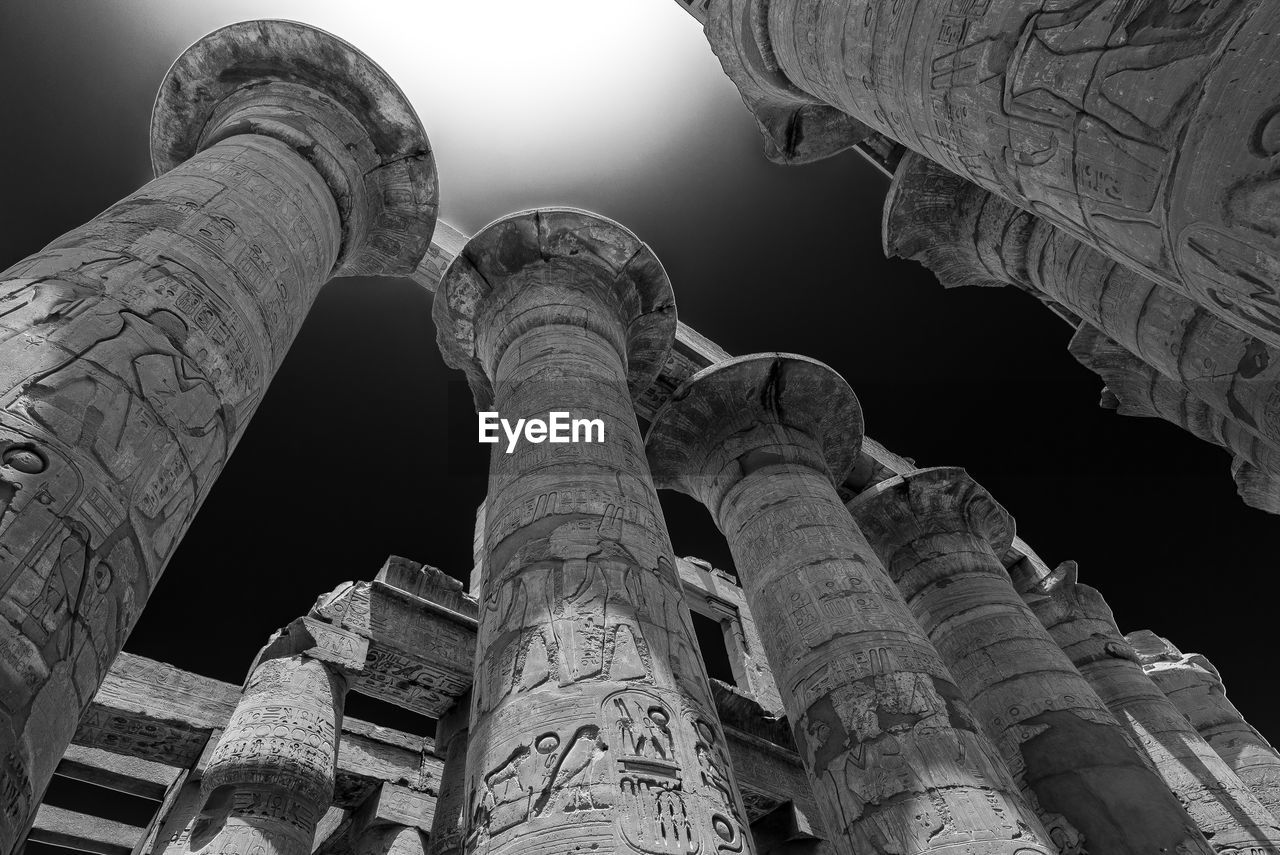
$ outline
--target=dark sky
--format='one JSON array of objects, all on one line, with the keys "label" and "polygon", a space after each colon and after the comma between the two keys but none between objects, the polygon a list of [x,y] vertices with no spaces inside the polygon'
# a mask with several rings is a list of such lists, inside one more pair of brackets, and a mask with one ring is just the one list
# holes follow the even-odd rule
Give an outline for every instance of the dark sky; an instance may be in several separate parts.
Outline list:
[{"label": "dark sky", "polygon": [[[584,20],[582,2],[531,4],[576,26],[530,31],[506,2],[485,2],[487,32],[472,21],[423,20],[419,32],[403,19],[409,4],[201,3],[8,0],[0,5],[0,154],[5,176],[0,228],[0,267],[14,263],[148,180],[147,124],[154,92],[169,63],[187,44],[218,24],[249,17],[285,16],[319,24],[362,47],[396,76],[413,99],[437,150],[444,219],[469,231],[512,210],[545,203],[587,207],[620,221],[653,246],[673,279],[681,318],[735,354],[782,349],[821,359],[843,373],[861,398],[871,436],[922,465],[963,465],[1014,514],[1019,532],[1048,563],[1078,559],[1082,581],[1102,589],[1124,630],[1150,628],[1218,664],[1233,700],[1265,734],[1280,734],[1262,658],[1272,650],[1277,519],[1244,506],[1235,496],[1227,455],[1162,422],[1124,418],[1096,407],[1101,382],[1066,353],[1070,329],[1029,297],[1007,289],[944,290],[917,264],[882,258],[879,215],[887,180],[853,154],[798,169],[766,163],[753,125],[690,18],[653,0]],[[346,280],[326,285],[255,418],[154,593],[125,649],[237,683],[266,636],[343,580],[370,578],[392,552],[467,578],[474,511],[483,497],[486,448],[473,444],[474,414],[447,394],[453,375],[438,356],[428,294],[407,280]],[[727,549],[707,514],[682,496],[663,497],[676,551],[728,565]]]}]

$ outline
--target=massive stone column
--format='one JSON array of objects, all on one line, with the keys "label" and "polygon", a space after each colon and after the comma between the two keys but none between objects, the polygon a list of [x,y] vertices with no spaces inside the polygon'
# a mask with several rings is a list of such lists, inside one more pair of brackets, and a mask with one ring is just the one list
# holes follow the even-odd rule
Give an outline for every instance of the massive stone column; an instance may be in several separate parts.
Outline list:
[{"label": "massive stone column", "polygon": [[1261,803],[1280,820],[1280,755],[1258,731],[1250,725],[1226,696],[1220,675],[1207,659],[1197,654],[1183,654],[1170,642],[1147,630],[1128,634],[1125,639],[1135,648],[1145,671],[1200,734],[1250,788]]},{"label": "massive stone column", "polygon": [[461,855],[465,850],[466,812],[467,805],[466,768],[472,699],[470,691],[456,701],[454,706],[438,719],[435,737],[436,752],[444,758],[427,851],[427,855]]},{"label": "massive stone column", "polygon": [[728,542],[826,825],[839,852],[926,852],[1037,853],[1053,851],[1040,824],[1022,800],[991,743],[980,732],[950,674],[847,513],[834,487],[853,465],[861,440],[862,417],[855,395],[840,376],[822,363],[789,354],[763,354],[733,359],[700,371],[681,386],[655,418],[647,439],[651,467],[659,484],[693,495],[708,507]]},{"label": "massive stone column", "polygon": [[79,718],[203,499],[259,402],[320,286],[333,275],[410,272],[428,245],[435,214],[435,175],[427,140],[407,100],[375,64],[343,41],[298,23],[248,22],[221,29],[196,43],[177,60],[160,88],[152,121],[152,150],[157,179],[0,276],[0,852],[10,852],[34,810]]},{"label": "massive stone column", "polygon": [[[1273,345],[1280,345],[1280,235],[1277,193],[1280,186],[1280,57],[1268,35],[1280,27],[1280,5],[1260,0],[1191,0],[1175,3],[1146,0],[972,0],[712,0],[707,27],[710,42],[735,83],[744,55],[781,91],[794,91],[844,113],[920,154],[1043,217],[1152,279],[1176,288],[1200,305]],[[750,106],[755,91],[739,84]]]},{"label": "massive stone column", "polygon": [[1245,423],[1213,407],[1182,384],[1170,379],[1087,323],[1082,323],[1067,348],[1077,360],[1100,376],[1107,386],[1101,405],[1115,408],[1120,415],[1159,418],[1177,425],[1197,437],[1226,449],[1233,457],[1231,471],[1240,497],[1251,507],[1280,514],[1280,445],[1263,439]]},{"label": "massive stone column", "polygon": [[877,484],[850,502],[850,509],[973,706],[981,725],[996,743],[1029,802],[1033,804],[1063,855],[1078,853],[1209,853],[1213,851],[1181,805],[1085,680],[1019,596],[998,557],[1008,549],[1014,533],[1011,517],[960,468],[924,469]]},{"label": "massive stone column", "polygon": [[206,802],[189,835],[189,852],[216,855],[253,855],[267,851],[275,855],[310,855],[316,824],[331,804],[346,680],[333,665],[299,654],[264,659],[255,667],[227,727],[215,747],[201,784]]},{"label": "massive stone column", "polygon": [[445,359],[467,372],[480,409],[510,420],[548,417],[551,410],[603,422],[603,437],[580,434],[568,443],[538,433],[492,452],[485,520],[482,596],[467,768],[469,843],[491,854],[748,852],[753,848],[682,594],[669,541],[643,451],[632,400],[653,382],[673,342],[676,320],[671,286],[654,253],[620,225],[593,214],[569,209],[546,209],[509,215],[475,234],[442,278],[433,310]]},{"label": "massive stone column", "polygon": [[1097,589],[1076,583],[1077,570],[1073,561],[1064,563],[1023,597],[1046,629],[1151,761],[1217,852],[1280,853],[1280,827],[1269,812],[1143,670],[1136,653],[1117,628],[1113,614]]},{"label": "massive stone column", "polygon": [[1147,364],[1259,438],[1280,446],[1280,351],[1203,308],[1194,301],[1133,272],[1045,220],[1023,210],[918,155],[908,154],[899,163],[885,205],[883,225],[885,254],[915,259],[935,272],[944,286],[1013,284],[1061,306],[1093,326]]}]

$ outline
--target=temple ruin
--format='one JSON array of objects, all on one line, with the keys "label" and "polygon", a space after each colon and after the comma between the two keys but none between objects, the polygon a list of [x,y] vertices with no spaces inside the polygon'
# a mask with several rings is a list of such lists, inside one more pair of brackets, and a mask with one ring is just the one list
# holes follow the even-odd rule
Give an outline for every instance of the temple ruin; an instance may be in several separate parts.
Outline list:
[{"label": "temple ruin", "polygon": [[[642,237],[600,214],[558,206],[511,213],[469,236],[437,219],[437,174],[426,130],[393,79],[350,43],[301,23],[260,20],[225,26],[189,47],[161,82],[150,129],[155,180],[0,276],[0,855],[33,841],[100,855],[450,855],[466,853],[1141,855],[1280,854],[1280,755],[1228,700],[1216,668],[1147,629],[1131,633],[1069,561],[1051,569],[1016,533],[1013,515],[960,467],[920,467],[866,435],[856,390],[829,366],[792,352],[732,356],[677,318],[678,287]],[[957,0],[929,5],[919,0],[682,0],[759,124],[770,160],[798,164],[854,150],[893,177],[883,216],[885,252],[925,263],[944,285],[1009,285],[1033,295],[1073,327],[1070,352],[1103,378],[1106,406],[1170,421],[1229,451],[1240,495],[1249,505],[1280,514],[1280,236],[1280,49],[1280,4],[1246,0]],[[563,407],[605,423],[606,441],[494,449],[470,567],[441,569],[395,555],[277,622],[239,687],[121,651],[126,636],[262,398],[322,284],[349,275],[407,276],[432,293],[440,356],[466,378],[477,408],[525,418]],[[686,492],[709,510],[734,556],[732,569],[674,554],[657,490]],[[41,803],[55,775],[154,801],[146,828]],[[349,693],[373,697],[437,721],[434,738],[344,716]],[[692,614],[721,627],[735,685],[708,679]]]}]

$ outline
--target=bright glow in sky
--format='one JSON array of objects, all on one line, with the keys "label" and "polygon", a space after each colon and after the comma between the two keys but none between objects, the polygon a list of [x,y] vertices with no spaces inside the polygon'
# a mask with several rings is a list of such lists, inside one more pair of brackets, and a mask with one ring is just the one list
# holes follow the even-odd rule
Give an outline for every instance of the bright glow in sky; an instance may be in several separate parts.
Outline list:
[{"label": "bright glow in sky", "polygon": [[180,23],[174,23],[173,6],[155,1],[155,10],[133,7],[133,14],[150,15],[162,38],[186,43],[223,24],[250,18],[277,17],[307,22],[339,35],[371,56],[399,83],[417,109],[435,149],[441,178],[443,215],[471,229],[502,213],[485,198],[504,189],[551,202],[571,186],[589,186],[593,182],[642,180],[644,170],[680,149],[682,130],[704,125],[708,99],[733,94],[697,23],[672,0],[327,0],[231,0],[183,5]]}]

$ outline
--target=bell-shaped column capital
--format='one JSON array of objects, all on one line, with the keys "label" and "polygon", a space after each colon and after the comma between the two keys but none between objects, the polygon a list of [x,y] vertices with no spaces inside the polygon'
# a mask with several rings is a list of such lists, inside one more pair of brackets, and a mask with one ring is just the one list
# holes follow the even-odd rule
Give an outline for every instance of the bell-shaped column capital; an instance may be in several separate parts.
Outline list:
[{"label": "bell-shaped column capital", "polygon": [[847,506],[862,531],[888,566],[897,551],[923,537],[932,535],[963,534],[973,535],[989,543],[995,555],[1002,555],[1010,548],[1015,532],[1014,520],[998,502],[961,467],[935,467],[916,470],[876,484],[853,499]]},{"label": "bell-shaped column capital", "polygon": [[837,371],[818,361],[794,354],[771,352],[732,358],[699,371],[682,384],[655,415],[646,438],[646,448],[655,485],[696,496],[715,512],[720,495],[748,474],[770,464],[808,465],[827,473],[835,485],[842,481],[855,463],[863,437],[863,419],[860,405],[851,387]]},{"label": "bell-shaped column capital", "polygon": [[1078,667],[1089,662],[1110,658],[1138,661],[1137,654],[1118,629],[1113,612],[1098,589],[1078,583],[1078,564],[1074,561],[1065,561],[1029,589],[1022,592],[1023,599],[1045,627]]},{"label": "bell-shaped column capital", "polygon": [[325,178],[342,219],[343,241],[332,275],[408,275],[429,249],[438,209],[438,185],[433,153],[420,120],[400,88],[375,62],[344,40],[306,24],[280,20],[254,20],[233,24],[212,32],[191,45],[171,66],[158,92],[151,119],[151,153],[154,172],[159,176],[206,148],[232,136],[249,134],[272,137],[292,147]]},{"label": "bell-shaped column capital", "polygon": [[[744,103],[756,120],[764,140],[764,155],[772,162],[787,165],[798,165],[822,160],[850,149],[871,135],[871,129],[850,115],[826,104],[792,85],[778,67],[768,43],[768,36],[763,24],[763,5],[760,0],[712,0],[706,13],[705,28],[708,40],[725,73],[738,89]],[[698,18],[699,12],[689,9]]]},{"label": "bell-shaped column capital", "polygon": [[[441,277],[433,307],[438,344],[447,364],[466,372],[480,408],[493,401],[492,377],[506,347],[529,327],[554,322],[591,327],[614,343],[627,368],[628,388],[633,400],[653,384],[673,345],[677,321],[674,295],[669,278],[654,252],[627,228],[598,214],[571,208],[544,208],[517,212],[496,220],[472,236]],[[548,300],[548,288],[565,292]]]}]

